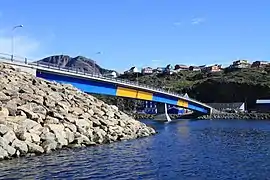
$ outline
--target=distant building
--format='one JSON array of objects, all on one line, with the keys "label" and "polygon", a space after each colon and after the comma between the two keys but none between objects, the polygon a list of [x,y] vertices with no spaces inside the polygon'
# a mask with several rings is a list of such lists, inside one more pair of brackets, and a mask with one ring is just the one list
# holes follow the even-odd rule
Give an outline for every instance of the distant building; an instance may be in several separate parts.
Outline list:
[{"label": "distant building", "polygon": [[239,111],[243,112],[246,111],[246,106],[244,102],[237,102],[233,103],[208,103],[208,105],[220,111],[230,111],[228,112],[235,111]]},{"label": "distant building", "polygon": [[108,77],[115,78],[117,77],[117,73],[113,71],[114,72],[111,72],[103,74],[104,77]]},{"label": "distant building", "polygon": [[153,69],[153,73],[160,74],[164,73],[165,72],[165,68],[161,67],[157,67],[159,68]]},{"label": "distant building", "polygon": [[189,66],[183,65],[175,65],[175,66],[174,70],[178,72],[178,71],[189,70]]},{"label": "distant building", "polygon": [[191,71],[201,71],[202,69],[202,67],[198,66],[190,66],[189,69]]},{"label": "distant building", "polygon": [[247,60],[236,60],[238,61],[234,61],[232,65],[229,67],[232,68],[240,69],[245,68],[249,68],[250,66],[250,62],[249,64]]},{"label": "distant building", "polygon": [[150,67],[145,67],[147,68],[143,68],[141,72],[141,73],[145,75],[149,74],[153,74],[153,69]]},{"label": "distant building", "polygon": [[131,67],[129,70],[124,72],[124,74],[128,74],[139,73],[139,71],[137,67]]},{"label": "distant building", "polygon": [[209,73],[216,72],[220,72],[221,70],[221,65],[216,65],[218,64],[210,66],[209,66],[202,69],[203,72],[208,72]]},{"label": "distant building", "polygon": [[261,68],[266,66],[269,65],[269,62],[265,61],[256,61],[252,63],[251,67],[254,68]]},{"label": "distant building", "polygon": [[265,113],[269,113],[270,111],[270,99],[258,99],[257,101],[256,99],[256,104],[254,110],[257,112]]}]

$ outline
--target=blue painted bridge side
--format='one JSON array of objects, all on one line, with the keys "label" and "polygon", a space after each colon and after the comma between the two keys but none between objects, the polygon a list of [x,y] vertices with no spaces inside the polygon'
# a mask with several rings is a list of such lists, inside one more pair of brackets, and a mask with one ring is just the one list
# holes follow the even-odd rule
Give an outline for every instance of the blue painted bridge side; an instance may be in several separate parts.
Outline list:
[{"label": "blue painted bridge side", "polygon": [[104,83],[105,82],[90,81],[86,79],[81,78],[77,78],[69,76],[65,76],[57,74],[54,74],[43,71],[37,71],[36,74],[36,76],[42,78],[53,81],[57,81],[55,82],[70,84],[84,92],[89,93],[96,93],[100,94],[109,95],[115,96],[116,92],[116,87],[118,87],[114,84]]},{"label": "blue painted bridge side", "polygon": [[[50,71],[41,70],[37,69],[36,74],[36,76],[41,78],[62,83],[70,84],[79,89],[87,93],[102,94],[107,95],[116,96],[117,92],[118,84],[114,82],[109,82],[97,81],[81,77],[72,76],[58,73],[48,72]],[[153,97],[152,101],[156,102],[167,103],[165,104],[177,105],[178,99],[179,98],[155,92],[153,92]],[[189,102],[187,107],[183,107],[185,108],[206,114],[209,113],[209,109],[208,109],[204,107],[199,104],[195,104],[191,102]]]}]

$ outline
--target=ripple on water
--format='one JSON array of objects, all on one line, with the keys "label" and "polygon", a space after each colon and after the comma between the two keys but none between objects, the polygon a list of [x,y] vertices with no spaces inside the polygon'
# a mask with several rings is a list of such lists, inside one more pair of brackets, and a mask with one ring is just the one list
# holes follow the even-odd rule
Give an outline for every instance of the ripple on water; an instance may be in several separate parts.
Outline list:
[{"label": "ripple on water", "polygon": [[0,162],[0,179],[12,179],[77,179],[81,178],[90,179],[163,179],[251,179],[269,179],[268,175],[270,171],[270,123],[266,121],[183,121],[172,123],[164,124],[147,121],[151,125],[155,126],[159,133],[151,137],[99,146],[79,149],[65,150],[46,155],[16,159],[8,161]]}]

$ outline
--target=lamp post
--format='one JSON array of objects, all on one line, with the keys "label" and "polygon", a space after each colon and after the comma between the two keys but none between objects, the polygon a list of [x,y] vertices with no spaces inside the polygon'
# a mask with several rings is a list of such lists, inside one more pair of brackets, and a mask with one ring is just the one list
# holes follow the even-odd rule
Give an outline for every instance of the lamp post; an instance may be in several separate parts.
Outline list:
[{"label": "lamp post", "polygon": [[11,61],[13,61],[14,55],[14,30],[18,28],[22,28],[24,26],[22,25],[16,25],[18,26],[14,26],[12,29],[12,33],[11,46],[11,55],[12,53],[11,57]]},{"label": "lamp post", "polygon": [[[94,74],[96,74],[96,62],[97,61],[93,60],[94,62],[93,69],[94,67]],[[101,52],[96,52],[98,53],[94,53],[96,54],[94,55],[101,54]]]}]

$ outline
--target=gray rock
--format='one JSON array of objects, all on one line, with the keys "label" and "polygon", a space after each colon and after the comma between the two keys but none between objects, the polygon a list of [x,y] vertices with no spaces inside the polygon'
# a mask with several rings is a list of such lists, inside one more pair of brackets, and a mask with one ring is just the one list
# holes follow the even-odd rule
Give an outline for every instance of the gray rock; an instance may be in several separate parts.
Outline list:
[{"label": "gray rock", "polygon": [[12,148],[13,147],[18,150],[19,150],[21,154],[26,154],[28,152],[28,148],[26,142],[18,140],[19,139],[15,139],[12,144]]},{"label": "gray rock", "polygon": [[50,96],[46,96],[45,98],[44,96],[44,105],[49,108],[54,108],[56,104],[56,101],[52,98]]},{"label": "gray rock", "polygon": [[10,100],[10,97],[6,95],[2,92],[0,92],[0,101],[6,101]]},{"label": "gray rock", "polygon": [[51,131],[55,134],[56,140],[58,143],[58,147],[61,148],[62,146],[66,146],[68,143],[66,138],[66,134],[64,130],[64,126],[61,124],[49,124],[47,125]]},{"label": "gray rock", "polygon": [[56,136],[55,138],[55,136],[56,135],[50,132],[43,132],[40,136],[41,140],[46,141],[55,141]]},{"label": "gray rock", "polygon": [[30,109],[32,109],[31,104],[27,104],[25,105],[19,106],[18,109],[19,110],[23,111],[27,116],[29,119],[34,120],[38,120],[39,116]]},{"label": "gray rock", "polygon": [[40,146],[36,145],[35,143],[27,142],[28,149],[29,153],[33,153],[38,154],[44,153],[44,149]]},{"label": "gray rock", "polygon": [[74,123],[76,119],[78,119],[76,116],[69,114],[65,117],[65,121],[66,120],[71,123]]},{"label": "gray rock", "polygon": [[2,160],[8,157],[9,157],[8,154],[8,152],[1,147],[0,148],[0,160]]},{"label": "gray rock", "polygon": [[73,107],[69,109],[69,112],[72,113],[77,116],[84,114],[84,112],[81,108],[77,107]]},{"label": "gray rock", "polygon": [[41,140],[39,136],[37,134],[33,133],[32,132],[31,137],[32,141],[30,142],[36,143],[40,143],[40,139]]},{"label": "gray rock", "polygon": [[93,127],[93,123],[90,121],[86,119],[77,119],[76,118],[75,123],[78,128],[83,128],[88,129]]},{"label": "gray rock", "polygon": [[7,140],[1,137],[0,138],[0,147],[4,148],[2,149],[7,149],[8,144]]},{"label": "gray rock", "polygon": [[57,148],[57,142],[53,140],[47,140],[43,142],[42,145],[43,148],[46,153],[49,153]]},{"label": "gray rock", "polygon": [[28,131],[38,125],[40,124],[35,121],[28,119],[24,119],[26,120],[21,121],[21,123],[20,123],[23,128],[24,126],[27,131]]},{"label": "gray rock", "polygon": [[10,129],[10,128],[5,125],[1,124],[0,125],[0,135],[2,136],[7,133]]},{"label": "gray rock", "polygon": [[6,149],[4,149],[8,152],[9,156],[11,156],[15,155],[16,151],[16,149],[11,146],[8,145]]},{"label": "gray rock", "polygon": [[73,132],[71,132],[69,128],[65,128],[66,138],[67,136],[68,143],[72,143],[74,141],[75,137]]},{"label": "gray rock", "polygon": [[64,116],[57,112],[53,111],[52,111],[48,113],[51,114],[49,115],[60,120],[64,120]]},{"label": "gray rock", "polygon": [[32,143],[32,139],[31,134],[25,131],[21,130],[22,131],[17,131],[16,134],[17,138],[22,141],[31,141]]},{"label": "gray rock", "polygon": [[51,117],[52,116],[47,116],[44,121],[44,124],[59,124],[59,119]]},{"label": "gray rock", "polygon": [[72,132],[76,132],[77,130],[77,129],[76,125],[75,125],[71,123],[66,122],[64,123],[63,124],[65,128],[69,128]]},{"label": "gray rock", "polygon": [[8,110],[9,111],[9,115],[12,116],[16,116],[17,108],[17,104],[15,102],[9,101],[5,106]]},{"label": "gray rock", "polygon": [[12,131],[8,131],[3,137],[8,143],[9,144],[13,142],[13,141],[17,139],[17,138],[14,132]]},{"label": "gray rock", "polygon": [[74,140],[76,144],[81,144],[79,145],[84,144],[89,145],[93,144],[89,139],[88,137],[79,133],[75,133],[75,140]]},{"label": "gray rock", "polygon": [[9,113],[9,110],[8,109],[4,107],[0,107],[0,118],[3,118],[8,117]]},{"label": "gray rock", "polygon": [[21,86],[19,92],[21,93],[32,94],[35,92],[27,85],[23,86]]},{"label": "gray rock", "polygon": [[93,117],[90,119],[92,122],[94,127],[95,126],[101,126],[101,122],[97,119]]}]

